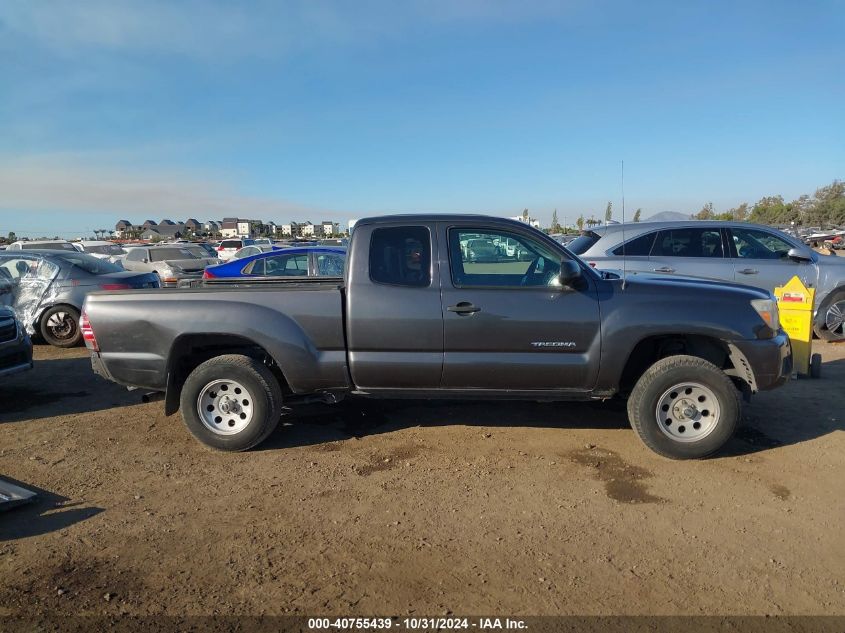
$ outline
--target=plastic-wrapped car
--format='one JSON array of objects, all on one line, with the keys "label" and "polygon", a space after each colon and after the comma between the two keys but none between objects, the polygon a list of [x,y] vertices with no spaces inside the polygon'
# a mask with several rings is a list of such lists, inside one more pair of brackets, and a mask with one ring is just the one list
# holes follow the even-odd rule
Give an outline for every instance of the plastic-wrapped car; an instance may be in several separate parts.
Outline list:
[{"label": "plastic-wrapped car", "polygon": [[73,251],[31,250],[0,251],[0,306],[10,307],[28,333],[41,335],[47,343],[60,347],[73,347],[81,341],[79,322],[82,305],[87,294],[94,291],[135,289],[160,287],[155,274],[128,272],[109,262],[74,250]]}]

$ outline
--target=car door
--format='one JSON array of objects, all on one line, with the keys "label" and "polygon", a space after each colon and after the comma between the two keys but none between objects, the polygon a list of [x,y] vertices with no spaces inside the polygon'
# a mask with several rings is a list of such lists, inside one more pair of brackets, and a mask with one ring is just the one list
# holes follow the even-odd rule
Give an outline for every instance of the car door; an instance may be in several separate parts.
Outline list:
[{"label": "car door", "polygon": [[[513,391],[587,391],[595,385],[600,349],[600,316],[594,280],[586,272],[577,288],[561,288],[558,279],[561,259],[569,257],[565,252],[538,236],[508,228],[487,228],[471,225],[438,223],[438,242],[445,245],[440,255],[444,342],[442,387],[447,389]],[[471,259],[462,244],[468,234],[478,234],[483,239],[505,243],[510,239],[518,243],[509,256],[506,251],[480,261]]]},{"label": "car door", "polygon": [[443,319],[440,294],[438,264],[432,257],[435,222],[422,221],[414,224],[376,225],[356,225],[354,244],[347,270],[346,307],[347,339],[350,374],[354,384],[364,391],[389,390],[437,390],[440,385],[443,362]]},{"label": "car door", "polygon": [[783,237],[774,232],[756,227],[732,227],[728,229],[730,255],[734,270],[734,278],[736,282],[754,286],[770,291],[785,284],[796,274],[808,288],[816,285],[817,279],[817,270],[812,261],[795,261],[788,256],[788,251],[793,248],[797,248],[806,253],[807,259],[812,259],[812,252],[806,247],[793,244]]},{"label": "car door", "polygon": [[734,271],[732,261],[726,256],[723,233],[720,226],[682,226],[664,229],[659,232],[651,250],[649,258],[649,266],[652,272],[727,281],[733,281]]}]

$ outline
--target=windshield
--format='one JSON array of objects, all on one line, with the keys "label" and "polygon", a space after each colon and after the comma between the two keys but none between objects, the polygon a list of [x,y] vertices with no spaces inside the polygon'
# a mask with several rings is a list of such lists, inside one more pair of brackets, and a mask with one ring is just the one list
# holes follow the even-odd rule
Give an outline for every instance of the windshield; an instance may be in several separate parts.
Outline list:
[{"label": "windshield", "polygon": [[58,250],[77,252],[73,245],[67,242],[38,242],[36,243],[21,243],[21,249],[35,249]]},{"label": "windshield", "polygon": [[152,262],[171,260],[200,259],[208,257],[208,254],[201,248],[193,246],[185,247],[170,247],[150,249],[150,257]]},{"label": "windshield", "polygon": [[72,265],[94,275],[114,273],[124,271],[121,267],[102,259],[97,258],[80,252],[63,252],[55,254],[55,256]]},{"label": "windshield", "polygon": [[107,245],[97,245],[89,246],[85,247],[85,251],[89,253],[101,254],[110,255],[120,255],[126,253],[122,248],[118,246],[113,244]]}]

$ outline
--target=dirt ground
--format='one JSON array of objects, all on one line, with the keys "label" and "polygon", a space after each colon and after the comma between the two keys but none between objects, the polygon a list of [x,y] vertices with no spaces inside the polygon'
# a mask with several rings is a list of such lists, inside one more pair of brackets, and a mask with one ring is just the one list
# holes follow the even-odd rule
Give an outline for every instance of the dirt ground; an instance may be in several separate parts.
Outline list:
[{"label": "dirt ground", "polygon": [[700,462],[671,462],[648,451],[635,437],[619,404],[459,403],[357,401],[292,411],[262,449],[238,455],[208,451],[189,435],[178,416],[165,418],[161,401],[141,405],[140,396],[92,375],[85,349],[65,351],[38,345],[35,371],[0,381],[0,475],[40,490],[41,501],[0,514],[0,614],[305,614],[309,615],[574,614],[845,614],[845,484],[844,386],[845,346],[817,345],[824,358],[823,379],[795,381],[778,391],[758,395],[745,410],[746,425],[721,456]]}]

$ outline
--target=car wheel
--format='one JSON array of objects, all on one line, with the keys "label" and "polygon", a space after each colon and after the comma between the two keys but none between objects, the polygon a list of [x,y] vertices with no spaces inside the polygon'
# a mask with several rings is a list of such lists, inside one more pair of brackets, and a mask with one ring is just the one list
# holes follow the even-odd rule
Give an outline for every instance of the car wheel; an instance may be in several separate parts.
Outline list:
[{"label": "car wheel", "polygon": [[845,340],[845,291],[839,291],[834,293],[824,307],[821,316],[820,323],[814,326],[814,331],[819,338],[826,341],[840,341]]},{"label": "car wheel", "polygon": [[717,451],[732,437],[739,421],[741,410],[740,394],[728,376],[720,369],[706,360],[694,356],[678,355],[662,359],[649,368],[637,382],[629,398],[627,408],[631,424],[643,443],[658,454],[674,459],[692,459],[705,457]]},{"label": "car wheel", "polygon": [[81,332],[79,326],[79,312],[73,307],[61,305],[50,308],[43,313],[40,322],[40,331],[44,340],[51,345],[63,348],[77,347],[81,340]]},{"label": "car wheel", "polygon": [[226,451],[243,451],[254,447],[268,437],[279,423],[282,407],[282,393],[278,381],[268,368],[257,360],[243,355],[230,354],[216,357],[204,362],[192,371],[185,382],[180,397],[180,409],[185,425],[194,436],[209,447]]}]

